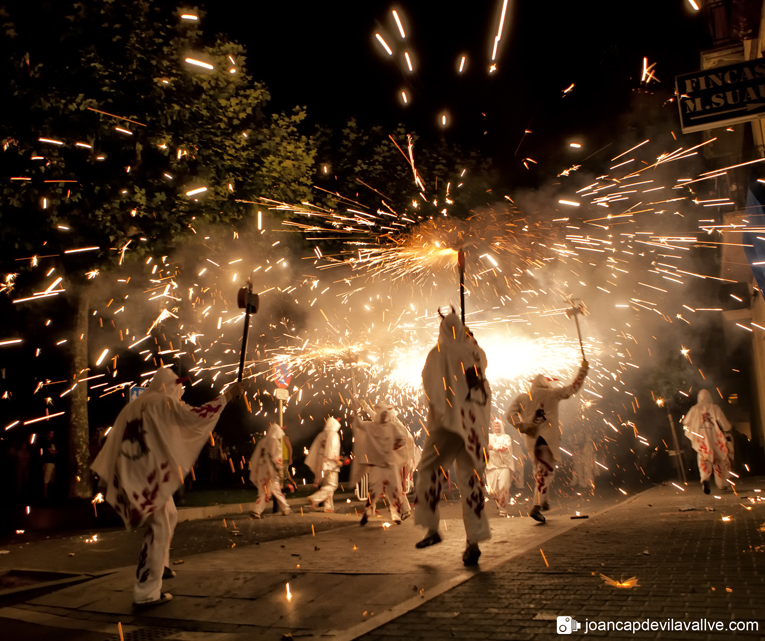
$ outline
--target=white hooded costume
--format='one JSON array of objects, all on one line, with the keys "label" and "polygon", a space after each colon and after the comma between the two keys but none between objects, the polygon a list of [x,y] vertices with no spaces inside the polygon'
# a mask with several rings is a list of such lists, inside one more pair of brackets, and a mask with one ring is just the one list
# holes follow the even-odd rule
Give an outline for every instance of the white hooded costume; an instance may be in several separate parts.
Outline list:
[{"label": "white hooded costume", "polygon": [[258,488],[258,493],[255,507],[253,511],[255,515],[259,517],[273,496],[285,515],[289,514],[291,510],[281,490],[281,476],[283,465],[283,451],[282,440],[284,433],[281,427],[275,423],[271,423],[266,436],[259,440],[250,460],[250,481]]},{"label": "white hooded costume", "polygon": [[369,477],[365,515],[366,519],[374,516],[377,499],[385,495],[388,501],[392,520],[400,524],[404,496],[401,484],[401,469],[406,463],[406,442],[402,430],[406,430],[395,417],[393,407],[381,401],[375,407],[375,417],[373,421],[362,421],[355,417],[353,422],[354,436],[354,443],[350,482],[355,485],[366,473]]},{"label": "white hooded costume", "polygon": [[129,403],[120,413],[101,451],[92,464],[92,469],[99,477],[101,485],[105,485],[105,499],[123,519],[128,530],[146,524],[146,529],[134,586],[134,602],[140,604],[158,600],[161,596],[162,576],[165,567],[169,566],[169,549],[177,519],[177,513],[172,497],[183,481],[215,426],[226,403],[224,395],[198,408],[187,405],[180,400],[184,389],[182,383],[171,369],[165,368],[157,371],[144,394]]},{"label": "white hooded costume", "polygon": [[707,484],[713,474],[717,488],[722,490],[726,485],[730,468],[730,452],[728,444],[732,427],[720,408],[713,403],[712,397],[709,391],[703,389],[698,392],[697,403],[689,411],[683,420],[685,436],[691,440],[692,446],[697,453],[697,459],[702,483]]},{"label": "white hooded costume", "polygon": [[590,435],[581,433],[575,442],[574,449],[574,466],[571,484],[573,488],[577,486],[587,489],[593,489],[596,472],[595,467],[595,446]]},{"label": "white hooded costume", "polygon": [[486,465],[491,405],[491,390],[485,375],[487,364],[486,355],[454,312],[441,320],[437,345],[429,352],[422,374],[424,390],[429,404],[427,436],[419,465],[419,475],[416,491],[415,523],[428,528],[428,536],[438,533],[443,478],[453,461],[456,465],[456,475],[460,490],[464,524],[469,545],[491,537],[488,517],[484,510],[485,499],[483,474]]},{"label": "white hooded costume", "polygon": [[[506,516],[512,484],[512,474],[515,470],[515,461],[512,454],[513,446],[511,437],[504,432],[501,421],[495,420],[492,424],[492,431],[489,435],[488,453],[489,459],[486,468],[486,482],[490,498],[493,498],[498,508],[500,516]],[[494,430],[495,426],[499,427],[500,433],[496,434]]]},{"label": "white hooded costume", "polygon": [[588,365],[584,361],[571,385],[560,387],[552,387],[545,376],[539,375],[533,380],[529,394],[520,394],[512,403],[506,415],[506,420],[526,435],[526,448],[531,456],[536,487],[535,491],[534,506],[541,506],[547,504],[547,493],[552,483],[556,464],[560,459],[559,443],[560,435],[558,412],[559,402],[570,397],[579,391],[588,372]]},{"label": "white hooded costume", "polygon": [[330,416],[326,421],[323,429],[314,440],[305,459],[305,464],[314,474],[316,483],[321,483],[320,489],[309,497],[309,501],[316,507],[323,502],[325,511],[334,512],[333,496],[339,484],[338,479],[340,468],[340,439],[339,435],[340,423]]}]

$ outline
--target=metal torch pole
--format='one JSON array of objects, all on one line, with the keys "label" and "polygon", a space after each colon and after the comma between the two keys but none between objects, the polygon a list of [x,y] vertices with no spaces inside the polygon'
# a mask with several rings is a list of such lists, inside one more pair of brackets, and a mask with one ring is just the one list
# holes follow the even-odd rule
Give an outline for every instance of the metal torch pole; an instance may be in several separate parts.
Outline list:
[{"label": "metal torch pole", "polygon": [[252,291],[252,284],[251,281],[248,285],[248,292],[247,301],[245,309],[245,320],[240,358],[240,362],[238,376],[238,381],[241,382],[243,377],[243,370],[246,356],[250,319],[251,307],[249,297]]},{"label": "metal torch pole", "polygon": [[465,324],[465,296],[464,298],[465,290],[464,282],[465,262],[465,254],[463,249],[458,250],[458,264],[460,276],[460,294],[461,316],[462,323]]}]

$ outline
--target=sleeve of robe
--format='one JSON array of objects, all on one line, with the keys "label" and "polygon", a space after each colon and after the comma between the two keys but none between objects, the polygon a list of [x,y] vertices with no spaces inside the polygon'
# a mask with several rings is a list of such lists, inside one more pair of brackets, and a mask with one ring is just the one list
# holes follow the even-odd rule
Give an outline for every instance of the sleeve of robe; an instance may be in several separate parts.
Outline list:
[{"label": "sleeve of robe", "polygon": [[506,414],[506,421],[510,424],[517,428],[523,421],[523,411],[524,409],[523,404],[529,402],[530,400],[527,394],[521,394],[513,400]]},{"label": "sleeve of robe", "polygon": [[555,398],[562,400],[566,399],[577,393],[580,389],[588,373],[589,367],[580,367],[578,372],[571,384],[560,388],[552,388],[551,390]]}]

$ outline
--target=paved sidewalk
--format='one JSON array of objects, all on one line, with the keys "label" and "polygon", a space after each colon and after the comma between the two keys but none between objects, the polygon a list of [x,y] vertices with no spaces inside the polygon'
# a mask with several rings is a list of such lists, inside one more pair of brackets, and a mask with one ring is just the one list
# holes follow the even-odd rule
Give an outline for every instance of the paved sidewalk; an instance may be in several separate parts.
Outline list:
[{"label": "paved sidewalk", "polygon": [[[740,481],[738,495],[722,494],[704,496],[698,484],[690,484],[684,492],[671,485],[649,490],[565,533],[535,547],[523,555],[480,575],[360,638],[366,641],[396,638],[419,639],[548,639],[556,636],[556,618],[561,615],[571,616],[580,623],[653,619],[660,623],[672,618],[689,622],[706,618],[727,625],[732,621],[757,621],[760,632],[745,635],[765,639],[765,500],[765,479]],[[622,638],[693,639],[728,639],[734,632],[710,632],[588,632],[592,635]],[[600,574],[619,581],[637,577],[637,586],[630,588],[610,587]]]},{"label": "paved sidewalk", "polygon": [[[323,517],[351,524],[319,533],[188,556],[178,568],[178,577],[164,584],[175,596],[171,603],[137,614],[132,609],[133,564],[82,584],[0,609],[0,617],[59,628],[76,627],[98,633],[111,630],[109,638],[114,640],[118,621],[128,641],[151,633],[153,638],[228,640],[253,639],[280,639],[289,632],[296,638],[352,638],[365,631],[370,621],[380,624],[469,579],[481,570],[466,570],[460,562],[465,538],[459,503],[443,506],[445,542],[428,550],[416,550],[413,544],[423,536],[420,528],[415,528],[411,519],[398,527],[381,517],[362,528],[358,526],[358,516],[337,514]],[[606,497],[595,499],[573,494],[558,501],[550,525],[540,528],[525,516],[500,520],[491,504],[493,539],[482,546],[487,567],[510,557],[526,546],[535,546],[539,537],[551,538],[585,522],[568,518],[578,510],[590,513],[625,498],[612,490]],[[270,520],[313,519],[316,515],[269,518],[249,524],[256,530]],[[237,528],[245,524],[237,518]]]}]

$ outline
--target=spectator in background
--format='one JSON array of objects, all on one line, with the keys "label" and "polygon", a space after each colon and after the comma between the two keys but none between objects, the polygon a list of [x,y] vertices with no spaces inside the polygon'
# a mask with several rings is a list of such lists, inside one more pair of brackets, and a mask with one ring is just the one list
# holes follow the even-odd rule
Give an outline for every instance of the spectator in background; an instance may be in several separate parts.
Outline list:
[{"label": "spectator in background", "polygon": [[212,433],[212,442],[207,452],[209,465],[209,480],[210,486],[217,486],[220,482],[221,469],[225,461],[224,444],[222,436],[216,431]]},{"label": "spectator in background", "polygon": [[59,452],[55,443],[55,433],[51,430],[47,434],[42,445],[43,486],[43,495],[47,500],[49,497],[49,485],[55,482],[56,466]]}]

